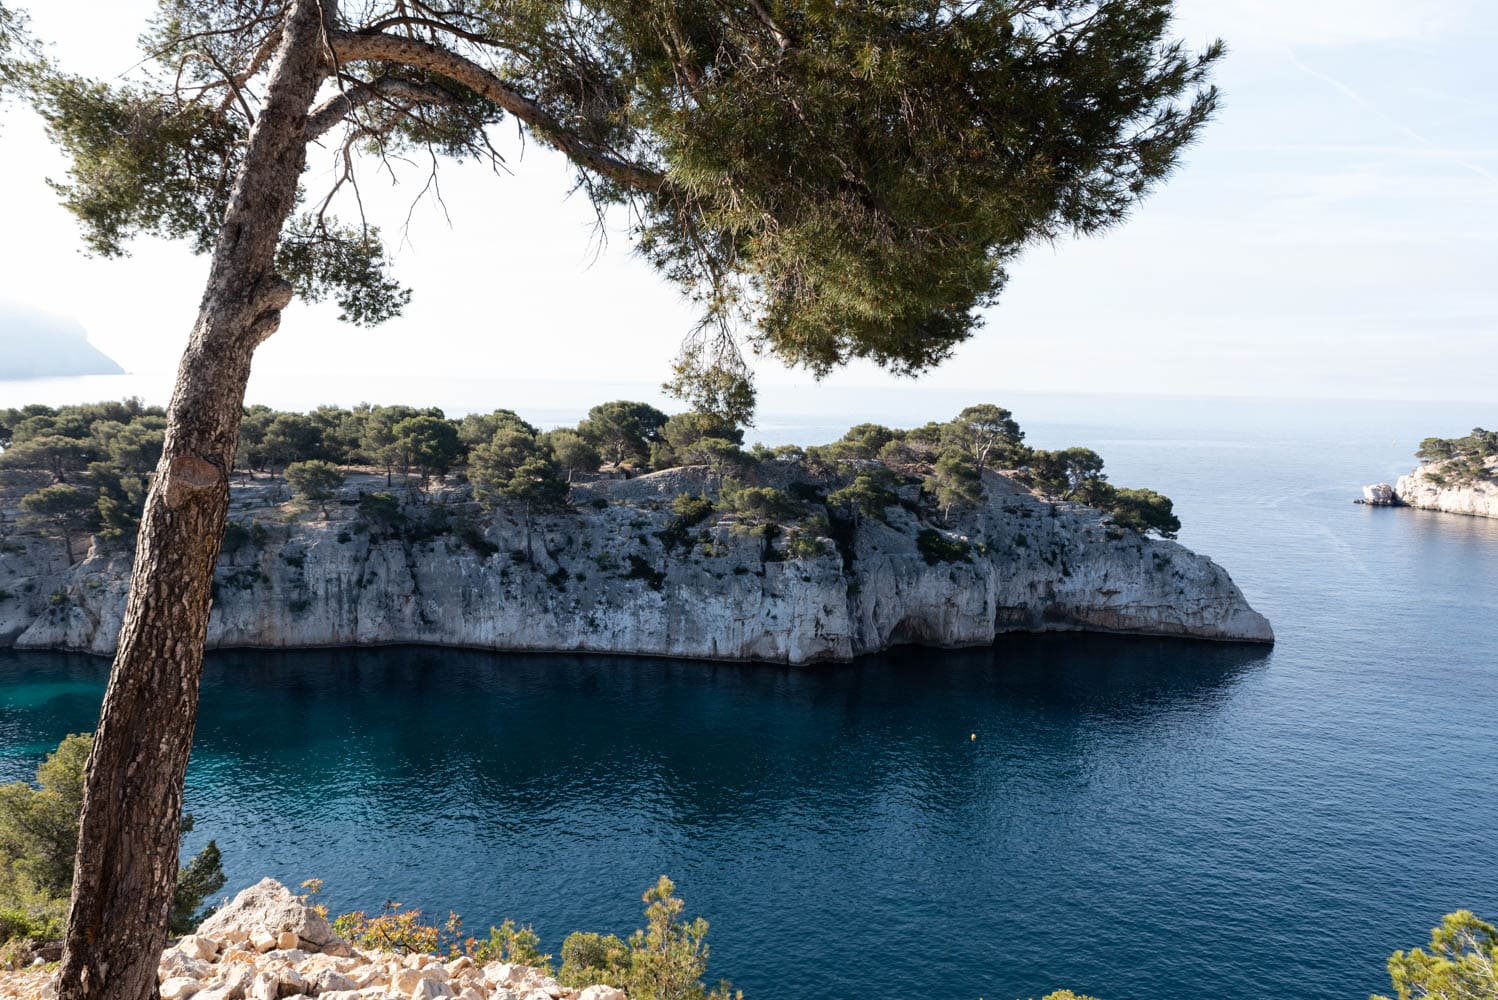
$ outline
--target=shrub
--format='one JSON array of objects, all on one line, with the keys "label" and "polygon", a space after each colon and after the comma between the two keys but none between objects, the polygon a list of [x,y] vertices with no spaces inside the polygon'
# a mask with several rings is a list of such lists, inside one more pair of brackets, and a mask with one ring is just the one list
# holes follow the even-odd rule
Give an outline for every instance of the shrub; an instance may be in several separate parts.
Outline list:
[{"label": "shrub", "polygon": [[361,493],[358,504],[360,515],[372,525],[389,530],[401,526],[406,519],[398,500],[393,494],[386,492]]},{"label": "shrub", "polygon": [[221,551],[225,553],[232,553],[237,551],[250,543],[251,539],[251,532],[245,525],[232,520],[226,521]]},{"label": "shrub", "polygon": [[355,946],[363,949],[390,951],[399,954],[434,954],[438,952],[442,936],[442,930],[435,925],[423,923],[421,909],[403,910],[400,902],[386,901],[377,917],[367,917],[364,911],[355,911],[339,915],[332,923],[332,930]]},{"label": "shrub", "polygon": [[564,985],[578,987],[600,984],[622,987],[628,979],[630,950],[628,945],[616,935],[602,935],[595,933],[578,931],[566,937],[561,950],[562,965],[557,979]]},{"label": "shrub", "polygon": [[644,580],[651,588],[658,591],[662,589],[665,581],[665,574],[654,569],[651,565],[638,555],[632,553],[629,557],[630,569],[624,578]]},{"label": "shrub", "polygon": [[478,943],[471,938],[464,942],[464,951],[477,962],[501,961],[545,968],[552,956],[540,952],[540,938],[530,925],[518,926],[513,920],[507,919],[498,927],[491,927],[489,939]]},{"label": "shrub", "polygon": [[685,529],[694,526],[708,517],[713,511],[713,502],[704,495],[698,495],[694,496],[686,493],[680,493],[673,499],[672,509],[676,519]]},{"label": "shrub", "polygon": [[970,562],[970,545],[966,541],[948,537],[933,529],[928,528],[921,531],[917,537],[917,548],[929,566],[944,562]]}]

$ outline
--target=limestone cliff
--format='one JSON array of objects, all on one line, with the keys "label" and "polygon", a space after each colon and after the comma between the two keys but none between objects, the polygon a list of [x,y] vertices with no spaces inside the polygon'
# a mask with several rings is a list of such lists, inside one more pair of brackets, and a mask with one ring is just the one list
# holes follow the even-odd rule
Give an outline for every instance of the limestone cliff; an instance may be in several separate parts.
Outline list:
[{"label": "limestone cliff", "polygon": [[1453,482],[1442,473],[1448,462],[1435,462],[1422,465],[1410,473],[1400,477],[1392,487],[1385,483],[1364,487],[1364,502],[1374,505],[1401,506],[1486,517],[1498,517],[1498,456],[1485,462],[1489,477]]},{"label": "limestone cliff", "polygon": [[[904,642],[950,647],[991,643],[998,633],[1017,630],[1085,630],[1269,642],[1273,631],[1218,565],[1180,545],[1116,528],[1101,513],[1078,505],[1050,503],[1000,475],[986,474],[987,502],[944,523],[920,507],[913,487],[880,518],[838,519],[816,553],[793,559],[780,541],[747,535],[720,516],[683,530],[670,511],[673,496],[702,487],[702,470],[676,470],[630,480],[593,482],[573,488],[574,513],[533,518],[480,511],[461,484],[404,497],[393,517],[373,518],[359,494],[385,489],[381,478],[356,477],[327,511],[291,512],[283,485],[264,481],[234,488],[230,516],[236,525],[218,565],[209,647],[293,647],[423,643],[507,650],[570,650],[799,663],[847,659]],[[73,566],[61,542],[19,529],[9,508],[0,564],[0,644],[111,653],[123,613],[131,554],[96,544]],[[937,554],[917,543],[924,531],[944,544]]]}]

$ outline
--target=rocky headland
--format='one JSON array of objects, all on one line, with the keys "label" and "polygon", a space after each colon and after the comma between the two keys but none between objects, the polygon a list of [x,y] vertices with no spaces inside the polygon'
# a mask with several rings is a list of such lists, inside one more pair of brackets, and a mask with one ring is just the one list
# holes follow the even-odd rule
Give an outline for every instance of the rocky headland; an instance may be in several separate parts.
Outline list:
[{"label": "rocky headland", "polygon": [[[692,524],[672,507],[676,497],[714,491],[711,471],[700,467],[574,485],[569,513],[528,516],[514,509],[484,510],[463,482],[389,492],[384,476],[353,474],[323,507],[292,502],[285,481],[260,475],[232,488],[229,530],[218,566],[208,646],[282,648],[417,643],[505,650],[582,651],[793,663],[845,660],[907,642],[948,648],[986,644],[1005,631],[1081,630],[1255,642],[1272,642],[1272,630],[1220,566],[1172,541],[1117,527],[1102,513],[1077,503],[1048,501],[1007,476],[985,471],[982,503],[941,516],[923,504],[919,484],[899,487],[878,516],[841,516],[825,504],[825,484],[788,471],[777,484],[798,494],[825,538],[746,529],[743,517],[713,512]],[[75,536],[70,544],[30,527],[15,503],[34,484],[13,479],[0,505],[0,645],[111,654],[124,612],[132,554],[128,547]]]},{"label": "rocky headland", "polygon": [[1415,470],[1400,477],[1395,484],[1382,483],[1365,486],[1361,502],[1372,506],[1400,506],[1485,517],[1498,517],[1498,434],[1477,428],[1467,437],[1453,439],[1427,438],[1416,455],[1423,461]]}]

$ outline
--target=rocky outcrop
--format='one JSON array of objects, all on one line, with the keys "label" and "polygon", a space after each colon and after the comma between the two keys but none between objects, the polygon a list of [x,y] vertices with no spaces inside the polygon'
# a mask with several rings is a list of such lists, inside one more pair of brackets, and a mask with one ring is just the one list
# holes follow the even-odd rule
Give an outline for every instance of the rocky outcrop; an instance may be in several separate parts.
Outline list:
[{"label": "rocky outcrop", "polygon": [[[1175,543],[1116,528],[1099,512],[1074,504],[1048,502],[1001,475],[986,474],[987,502],[944,522],[920,505],[914,486],[879,517],[840,520],[813,501],[810,510],[828,515],[828,537],[791,553],[781,539],[759,537],[721,517],[684,528],[670,510],[674,496],[703,488],[703,470],[676,470],[626,481],[601,481],[575,487],[573,514],[528,518],[519,513],[482,513],[461,484],[375,506],[366,494],[385,489],[383,477],[355,477],[324,515],[288,509],[284,484],[261,480],[233,489],[231,530],[217,572],[210,647],[296,647],[423,643],[507,650],[585,651],[802,663],[850,658],[905,642],[948,647],[984,645],[1013,630],[1084,630],[1272,642],[1271,629],[1217,564]],[[0,644],[111,653],[125,607],[131,553],[96,544],[71,567],[60,542],[17,529],[7,524],[0,569]]]},{"label": "rocky outcrop", "polygon": [[[296,928],[327,927],[319,914],[278,883],[268,878],[240,894],[231,905],[162,953],[157,976],[161,1000],[283,1000],[300,996],[338,1000],[625,1000],[624,992],[607,985],[592,985],[581,989],[562,986],[546,969],[502,962],[477,963],[467,954],[444,961],[435,955],[356,950],[326,934],[339,947],[314,950],[288,943]],[[17,972],[0,972],[0,998],[55,1000],[55,969],[39,967]],[[262,936],[278,926],[277,941],[266,945]],[[225,923],[218,918],[233,909],[233,919]]]},{"label": "rocky outcrop", "polygon": [[1438,462],[1422,465],[1410,473],[1400,477],[1392,487],[1387,483],[1364,487],[1364,502],[1374,505],[1402,506],[1475,516],[1498,517],[1498,456],[1485,463],[1489,474],[1484,478],[1454,480],[1442,471],[1450,463]]},{"label": "rocky outcrop", "polygon": [[348,946],[334,935],[325,917],[274,879],[267,878],[245,889],[201,924],[197,933],[201,937],[250,941],[259,951],[299,949],[313,952],[346,953]]}]

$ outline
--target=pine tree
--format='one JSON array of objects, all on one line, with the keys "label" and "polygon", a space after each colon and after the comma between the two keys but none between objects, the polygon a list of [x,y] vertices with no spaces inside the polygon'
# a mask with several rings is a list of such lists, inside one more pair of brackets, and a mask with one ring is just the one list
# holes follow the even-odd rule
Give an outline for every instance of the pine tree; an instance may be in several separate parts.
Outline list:
[{"label": "pine tree", "polygon": [[139,232],[184,239],[213,260],[168,413],[163,453],[140,524],[129,605],[91,759],[59,992],[62,1000],[150,1000],[168,920],[175,867],[150,860],[175,857],[182,784],[192,737],[211,590],[250,361],[293,297],[335,300],[350,323],[373,324],[400,312],[411,294],[392,277],[378,231],[327,211],[329,192],[302,187],[309,143],[322,142],[348,153],[335,187],[350,182],[361,157],[413,153],[494,159],[490,127],[513,122],[572,161],[578,186],[600,206],[628,203],[642,254],[700,301],[705,321],[683,350],[672,384],[697,408],[740,423],[753,403],[736,337],[820,375],[856,357],[912,374],[943,360],[976,326],[1005,283],[1005,268],[1031,241],[1110,228],[1169,172],[1216,104],[1205,78],[1221,46],[1194,53],[1170,37],[1170,0],[813,3],[808,0],[453,0],[442,5],[324,0],[160,0],[141,72],[125,82],[93,82],[45,65],[27,70],[29,94],[72,166],[58,190],[96,253],[118,255]]}]

